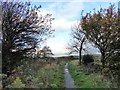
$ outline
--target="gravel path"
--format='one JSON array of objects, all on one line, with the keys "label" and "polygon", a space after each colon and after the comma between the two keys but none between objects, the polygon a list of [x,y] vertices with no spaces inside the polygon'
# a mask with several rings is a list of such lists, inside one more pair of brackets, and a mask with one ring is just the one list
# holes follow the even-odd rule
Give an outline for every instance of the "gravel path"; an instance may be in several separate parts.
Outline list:
[{"label": "gravel path", "polygon": [[65,88],[76,88],[74,84],[74,81],[69,72],[68,67],[68,63],[66,63],[66,65],[64,67],[64,72],[65,84]]}]

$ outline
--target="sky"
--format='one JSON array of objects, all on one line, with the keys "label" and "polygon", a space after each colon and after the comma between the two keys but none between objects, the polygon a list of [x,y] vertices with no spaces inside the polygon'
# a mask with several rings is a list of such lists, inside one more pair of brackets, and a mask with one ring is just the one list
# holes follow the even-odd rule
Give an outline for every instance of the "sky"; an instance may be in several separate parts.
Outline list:
[{"label": "sky", "polygon": [[[53,33],[55,37],[53,37],[49,38],[46,42],[46,45],[50,46],[51,49],[54,54],[57,55],[59,54],[64,55],[69,52],[66,48],[67,48],[68,43],[70,42],[71,36],[71,27],[72,27],[79,22],[81,15],[81,11],[84,10],[84,14],[85,14],[91,11],[93,12],[94,7],[97,11],[98,10],[102,7],[103,8],[108,8],[110,5],[110,3],[114,3],[117,8],[118,6],[118,1],[120,0],[115,0],[113,1],[109,0],[103,1],[105,0],[98,1],[100,0],[95,0],[92,2],[89,1],[91,0],[79,0],[75,1],[71,0],[57,0],[59,1],[55,0],[33,0],[35,1],[31,1],[32,5],[40,5],[42,6],[41,11],[44,14],[48,13],[52,14],[52,17],[56,19],[52,22],[52,28],[55,29],[55,32]],[[89,44],[87,45],[88,49],[87,48],[89,54],[90,53],[95,54],[100,52],[97,51],[99,51],[98,49],[93,47],[93,46]]]}]

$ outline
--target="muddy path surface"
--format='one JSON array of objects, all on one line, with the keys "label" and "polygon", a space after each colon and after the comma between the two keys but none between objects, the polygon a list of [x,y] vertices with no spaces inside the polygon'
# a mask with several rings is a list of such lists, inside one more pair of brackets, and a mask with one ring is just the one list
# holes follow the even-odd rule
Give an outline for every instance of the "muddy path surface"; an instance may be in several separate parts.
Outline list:
[{"label": "muddy path surface", "polygon": [[64,66],[64,72],[65,84],[65,88],[76,88],[75,83],[74,85],[74,81],[69,72],[68,68],[68,64],[67,62]]}]

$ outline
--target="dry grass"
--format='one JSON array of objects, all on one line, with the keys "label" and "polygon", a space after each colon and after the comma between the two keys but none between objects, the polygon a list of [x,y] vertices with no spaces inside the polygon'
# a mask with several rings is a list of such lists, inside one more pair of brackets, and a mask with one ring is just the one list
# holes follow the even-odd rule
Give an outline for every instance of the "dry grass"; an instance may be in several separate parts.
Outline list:
[{"label": "dry grass", "polygon": [[58,66],[56,63],[51,63],[53,64],[47,64],[42,68],[47,69],[52,69]]},{"label": "dry grass", "polygon": [[55,88],[60,87],[64,87],[64,76],[63,69],[64,64],[60,62],[60,64],[56,64],[56,62],[49,63],[45,61],[39,61],[35,60],[37,61],[33,61],[29,62],[31,61],[24,62],[24,64],[19,66],[11,77],[8,77],[12,80],[9,80],[9,82],[8,87],[12,85],[11,83],[12,83],[17,80],[14,78],[19,77],[21,81],[20,81],[16,84],[22,83],[20,84],[25,84],[25,88],[46,88],[50,87],[52,88],[57,87]]},{"label": "dry grass", "polygon": [[35,63],[34,61],[32,65],[31,63],[31,68],[32,66],[35,70],[45,67],[47,64],[48,66],[48,63],[44,61],[35,61]]},{"label": "dry grass", "polygon": [[79,60],[74,60],[70,62],[74,65],[78,65],[79,64]]}]

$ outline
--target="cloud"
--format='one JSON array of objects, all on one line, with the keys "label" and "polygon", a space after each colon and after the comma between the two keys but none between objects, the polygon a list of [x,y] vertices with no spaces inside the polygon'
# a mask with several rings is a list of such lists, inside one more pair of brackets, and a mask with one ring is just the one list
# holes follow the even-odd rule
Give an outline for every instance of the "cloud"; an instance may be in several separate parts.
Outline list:
[{"label": "cloud", "polygon": [[79,14],[81,9],[82,9],[82,5],[81,1],[80,3],[64,2],[65,3],[60,2],[56,2],[58,3],[54,2],[56,3],[51,3],[47,4],[47,7],[42,9],[41,12],[41,13],[45,15],[45,14],[50,13],[53,15],[51,16],[55,18],[55,19],[52,23],[52,28],[55,29],[55,38],[49,39],[48,38],[47,45],[49,45],[54,54],[61,53],[68,53],[68,50],[66,50],[66,46],[69,41],[69,33],[71,32],[71,28],[77,21],[76,15],[78,15]]},{"label": "cloud", "polygon": [[[71,21],[72,20],[67,19],[63,17],[59,18],[59,19],[54,17],[56,16],[54,14],[52,17],[56,19],[52,21],[52,28],[56,30],[57,31],[64,31],[69,30],[70,31],[72,26],[74,26],[77,22],[77,20],[76,19]],[[49,13],[52,13],[52,11],[44,10],[44,9],[40,11],[40,14],[38,12],[39,15],[42,14],[43,16]]]},{"label": "cloud", "polygon": [[55,17],[55,18],[60,19],[62,18],[63,20],[63,18],[68,19],[70,19],[76,17],[76,15],[77,15],[81,12],[79,11],[83,9],[83,3],[81,2],[74,2],[68,1],[70,2],[55,2],[51,4],[48,4],[46,8],[46,10],[47,10],[53,13]]},{"label": "cloud", "polygon": [[80,10],[83,10],[83,3],[81,2],[74,2],[70,1],[68,2],[56,2],[48,3],[50,2],[45,2],[45,7],[44,6],[41,6],[45,8],[42,8],[40,9],[43,10],[45,13],[46,11],[51,13],[51,15],[52,13],[54,17],[58,19],[62,18],[69,19],[76,17],[76,14],[77,16],[80,12]]},{"label": "cloud", "polygon": [[[41,13],[45,15],[45,14],[49,13],[53,15],[51,16],[55,18],[54,22],[53,20],[52,28],[55,29],[55,38],[49,39],[48,40],[46,43],[46,45],[50,46],[50,47],[54,54],[61,53],[67,53],[68,51],[67,49],[66,51],[66,46],[69,41],[70,37],[71,36],[67,34],[70,34],[71,30],[71,28],[74,24],[78,23],[77,22],[80,18],[81,10],[83,10],[84,9],[83,4],[83,2],[56,2],[52,3],[46,3],[45,8],[43,8],[41,9]],[[97,52],[95,51],[97,50],[91,49],[92,50],[88,50],[91,51],[93,50],[94,53],[94,51]]]},{"label": "cloud", "polygon": [[[61,45],[62,43],[61,41],[61,44],[59,43],[54,44],[56,45],[49,45],[52,47],[50,47],[53,51],[53,53],[65,53],[66,52],[65,47],[64,45]],[[51,44],[52,44],[52,43],[51,42]]]},{"label": "cloud", "polygon": [[55,38],[48,39],[47,43],[48,47],[49,45],[51,49],[54,54],[59,53],[64,53],[68,52],[66,49],[66,44],[64,39],[66,38],[64,37],[58,36]]},{"label": "cloud", "polygon": [[[48,13],[52,14],[52,17],[55,18],[55,19],[52,24],[53,29],[55,29],[57,31],[62,31],[71,30],[71,28],[77,21],[78,19],[79,21],[80,16],[79,18],[80,14],[80,13],[83,8],[83,3],[81,2],[74,2],[68,1],[70,2],[60,2],[46,3],[45,8],[41,8],[41,12],[39,12],[43,15],[48,14]],[[77,16],[78,14],[79,16]]]},{"label": "cloud", "polygon": [[60,19],[58,20],[54,20],[52,25],[55,30],[58,31],[70,31],[72,26],[74,26],[75,25],[77,21],[68,21],[64,19]]}]

